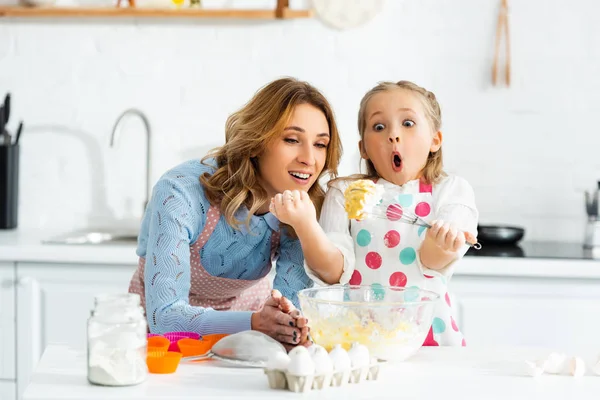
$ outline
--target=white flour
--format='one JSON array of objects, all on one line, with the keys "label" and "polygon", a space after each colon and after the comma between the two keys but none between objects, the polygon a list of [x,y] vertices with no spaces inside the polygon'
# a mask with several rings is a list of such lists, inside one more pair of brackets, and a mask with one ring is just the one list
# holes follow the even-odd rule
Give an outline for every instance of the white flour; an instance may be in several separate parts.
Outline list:
[{"label": "white flour", "polygon": [[147,375],[146,354],[145,342],[142,347],[132,348],[124,348],[122,345],[118,347],[108,347],[104,341],[97,340],[89,345],[88,380],[92,383],[100,385],[113,386],[121,386],[138,384],[145,380]]}]

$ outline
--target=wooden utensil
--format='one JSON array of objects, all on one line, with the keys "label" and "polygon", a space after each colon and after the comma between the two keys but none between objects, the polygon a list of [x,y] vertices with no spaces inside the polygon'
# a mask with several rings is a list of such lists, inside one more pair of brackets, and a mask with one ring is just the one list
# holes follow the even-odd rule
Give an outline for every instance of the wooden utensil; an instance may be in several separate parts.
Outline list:
[{"label": "wooden utensil", "polygon": [[501,0],[501,3],[498,18],[496,33],[495,51],[492,75],[492,82],[495,87],[498,82],[498,76],[500,49],[501,38],[504,36],[505,42],[505,82],[507,86],[510,86],[511,77],[510,58],[510,41],[508,17],[508,0]]}]

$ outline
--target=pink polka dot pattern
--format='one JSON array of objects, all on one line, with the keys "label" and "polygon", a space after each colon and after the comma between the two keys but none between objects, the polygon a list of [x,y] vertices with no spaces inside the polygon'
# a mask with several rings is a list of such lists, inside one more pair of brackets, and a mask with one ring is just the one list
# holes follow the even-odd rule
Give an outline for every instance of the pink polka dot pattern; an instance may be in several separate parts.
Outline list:
[{"label": "pink polka dot pattern", "polygon": [[381,267],[382,263],[382,259],[381,255],[376,252],[369,252],[365,257],[365,262],[368,267],[372,269],[377,269]]},{"label": "pink polka dot pattern", "polygon": [[145,259],[141,257],[138,260],[138,267],[134,273],[129,286],[128,293],[134,293],[140,295],[141,299],[141,306],[145,314],[145,288],[144,279]]},{"label": "pink polka dot pattern", "polygon": [[362,281],[362,276],[358,270],[354,270],[354,271],[349,282],[352,285],[360,285]]},{"label": "pink polka dot pattern", "polygon": [[390,286],[399,287],[405,287],[407,283],[407,275],[402,272],[399,271],[395,272],[390,275],[389,282]]},{"label": "pink polka dot pattern", "polygon": [[386,213],[386,217],[391,221],[397,221],[401,219],[403,214],[403,212],[402,207],[398,204],[392,204],[387,207]]},{"label": "pink polka dot pattern", "polygon": [[[354,240],[361,248],[357,254],[356,265],[349,284],[372,285],[388,285],[399,290],[409,288],[408,292],[404,292],[404,300],[409,301],[418,300],[431,301],[426,295],[418,296],[410,288],[417,287],[440,294],[440,301],[436,302],[432,327],[423,345],[430,346],[456,346],[465,345],[462,334],[453,314],[451,297],[448,292],[446,277],[435,271],[422,268],[417,262],[417,250],[425,238],[427,230],[395,223],[402,220],[401,216],[412,214],[428,220],[436,218],[435,211],[439,205],[433,201],[432,192],[433,186],[419,180],[419,192],[415,194],[414,185],[409,188],[383,207],[386,213],[384,219],[367,219],[357,222],[352,221],[351,232]],[[432,311],[426,306],[416,308],[417,319]],[[363,233],[368,231],[368,241],[367,236]]]},{"label": "pink polka dot pattern", "polygon": [[457,332],[459,332],[459,329],[453,317],[451,315],[450,319],[451,317],[451,325],[453,330]]},{"label": "pink polka dot pattern", "polygon": [[430,205],[426,202],[420,202],[415,208],[415,214],[419,216],[420,217],[425,217],[430,214],[431,210],[431,209]]},{"label": "pink polka dot pattern", "polygon": [[[218,310],[253,311],[259,311],[271,294],[271,284],[269,278],[265,277],[255,280],[231,279],[211,276],[201,265],[200,254],[202,248],[207,242],[215,228],[220,218],[220,212],[217,207],[211,206],[208,211],[205,226],[197,241],[190,248],[190,277],[191,284],[189,296],[189,304],[193,306],[208,307]],[[145,259],[140,257],[137,269],[130,283],[129,292],[140,294],[142,301],[142,307],[145,307],[144,272]],[[271,239],[271,262],[274,258],[279,245],[280,237],[280,232],[273,232]]]},{"label": "pink polka dot pattern", "polygon": [[396,247],[400,242],[400,233],[395,230],[389,230],[384,236],[384,243],[386,247],[391,248]]}]

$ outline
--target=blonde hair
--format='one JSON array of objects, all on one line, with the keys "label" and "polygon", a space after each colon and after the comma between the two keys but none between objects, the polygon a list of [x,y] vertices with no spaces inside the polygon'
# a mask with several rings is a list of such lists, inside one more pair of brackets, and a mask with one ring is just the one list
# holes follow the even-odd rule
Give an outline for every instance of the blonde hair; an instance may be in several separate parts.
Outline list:
[{"label": "blonde hair", "polygon": [[207,199],[214,205],[218,205],[227,222],[237,230],[243,222],[235,218],[235,214],[244,204],[249,210],[248,216],[245,222],[248,227],[251,216],[262,206],[271,200],[266,191],[260,184],[257,158],[261,156],[272,141],[278,139],[289,121],[296,106],[303,104],[309,104],[323,112],[329,127],[330,140],[326,152],[326,160],[323,170],[308,193],[316,208],[319,217],[325,193],[318,180],[327,173],[335,179],[342,152],[342,146],[332,108],[326,98],[314,87],[308,83],[292,78],[282,78],[268,84],[257,91],[250,101],[237,111],[230,115],[226,122],[225,133],[226,141],[224,145],[211,151],[202,160],[203,164],[207,159],[215,157],[216,169],[213,175],[206,173],[200,177]]},{"label": "blonde hair", "polygon": [[[418,95],[424,105],[426,116],[431,124],[435,133],[441,129],[441,109],[435,95],[424,88],[419,86],[412,82],[403,80],[394,83],[386,81],[380,83],[365,94],[361,100],[358,115],[358,129],[360,136],[360,141],[364,140],[366,125],[366,111],[369,101],[378,93],[400,89],[409,90]],[[425,165],[422,171],[422,178],[429,184],[435,183],[438,179],[447,175],[443,170],[443,165],[442,146],[435,152],[430,152]],[[352,175],[351,179],[371,179],[380,178],[373,164],[370,160],[365,160],[366,164],[367,174]]]}]

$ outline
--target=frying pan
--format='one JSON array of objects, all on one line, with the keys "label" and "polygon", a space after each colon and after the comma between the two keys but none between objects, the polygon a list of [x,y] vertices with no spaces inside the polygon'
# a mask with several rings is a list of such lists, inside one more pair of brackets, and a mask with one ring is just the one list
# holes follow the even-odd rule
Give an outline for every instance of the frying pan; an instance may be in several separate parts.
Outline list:
[{"label": "frying pan", "polygon": [[505,245],[514,245],[523,238],[525,231],[522,227],[503,225],[478,225],[478,241],[484,245],[486,244]]}]

